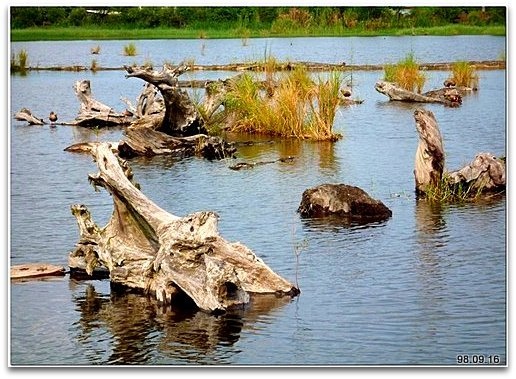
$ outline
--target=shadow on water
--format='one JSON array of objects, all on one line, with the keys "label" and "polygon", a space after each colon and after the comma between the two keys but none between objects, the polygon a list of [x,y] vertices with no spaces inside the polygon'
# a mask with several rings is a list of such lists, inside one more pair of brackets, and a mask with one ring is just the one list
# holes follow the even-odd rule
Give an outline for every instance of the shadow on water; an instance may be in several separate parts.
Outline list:
[{"label": "shadow on water", "polygon": [[[159,355],[177,364],[205,364],[224,363],[224,351],[233,346],[240,338],[241,332],[247,328],[252,329],[254,324],[269,313],[289,303],[292,299],[270,295],[252,295],[250,304],[244,308],[230,310],[225,314],[216,316],[198,310],[194,307],[181,308],[159,304],[155,299],[136,293],[125,291],[112,287],[109,295],[97,292],[94,284],[88,282],[83,293],[74,296],[73,301],[80,317],[75,324],[79,329],[77,336],[78,343],[87,347],[98,345],[99,330],[105,330],[109,336],[111,348],[104,362],[90,362],[94,364],[135,365],[156,364],[155,356]],[[71,281],[72,287],[78,284]]]}]

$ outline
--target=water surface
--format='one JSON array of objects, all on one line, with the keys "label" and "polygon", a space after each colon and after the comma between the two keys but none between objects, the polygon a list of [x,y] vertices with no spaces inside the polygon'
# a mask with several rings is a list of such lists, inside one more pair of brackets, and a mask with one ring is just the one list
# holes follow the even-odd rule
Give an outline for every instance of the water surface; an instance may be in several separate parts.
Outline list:
[{"label": "water surface", "polygon": [[[144,193],[164,209],[179,216],[203,209],[218,212],[220,235],[231,241],[241,241],[262,258],[273,270],[300,286],[301,295],[295,299],[255,298],[248,309],[216,317],[201,312],[164,308],[144,296],[114,292],[107,281],[78,281],[66,277],[10,284],[10,364],[15,365],[120,365],[454,365],[458,354],[498,355],[503,364],[506,358],[506,198],[472,204],[433,206],[414,198],[413,162],[418,139],[412,112],[421,105],[393,103],[373,89],[375,81],[381,78],[382,72],[355,72],[346,77],[353,85],[353,95],[365,100],[361,105],[339,109],[334,128],[345,137],[334,144],[262,138],[260,144],[239,147],[236,160],[208,161],[197,158],[179,160],[167,157],[139,158],[129,162]],[[97,192],[88,184],[87,174],[97,172],[91,157],[62,151],[73,143],[92,140],[119,141],[123,131],[116,128],[98,131],[66,126],[28,126],[11,118],[10,133],[10,245],[10,264],[42,261],[67,266],[67,256],[78,240],[78,230],[69,205],[81,202],[89,207],[96,222],[103,227],[112,212],[111,198],[105,191]],[[499,37],[365,37],[359,38],[286,39],[254,40],[245,48],[239,40],[207,40],[204,55],[194,55],[202,63],[225,63],[263,56],[263,45],[271,46],[272,52],[296,59],[333,62],[349,61],[352,47],[354,63],[380,63],[393,60],[413,48],[421,61],[496,59],[506,40]],[[506,153],[506,71],[480,71],[480,91],[467,96],[459,109],[431,103],[423,107],[434,112],[444,139],[447,167],[454,170],[471,161],[477,152],[488,151],[503,157]],[[56,109],[61,120],[73,120],[80,107],[71,87],[76,80],[90,79],[95,98],[123,111],[122,97],[134,102],[144,82],[136,78],[125,79],[122,71],[68,73],[43,71],[11,78],[11,114],[25,106],[41,117]],[[357,185],[392,209],[393,217],[386,222],[357,226],[300,219],[296,211],[304,189],[327,182]],[[12,50],[27,46],[30,57],[43,65],[90,64],[89,47],[96,41],[12,44]],[[154,61],[189,59],[202,41],[137,41],[137,46]],[[131,59],[118,54],[125,41],[101,41],[101,64],[119,65]],[[292,162],[270,164],[243,171],[229,170],[230,164],[271,160],[294,155]],[[426,89],[439,88],[449,72],[429,71]],[[67,54],[49,56],[45,51],[50,47],[66,48]],[[228,76],[233,73],[194,73],[191,77]]]}]

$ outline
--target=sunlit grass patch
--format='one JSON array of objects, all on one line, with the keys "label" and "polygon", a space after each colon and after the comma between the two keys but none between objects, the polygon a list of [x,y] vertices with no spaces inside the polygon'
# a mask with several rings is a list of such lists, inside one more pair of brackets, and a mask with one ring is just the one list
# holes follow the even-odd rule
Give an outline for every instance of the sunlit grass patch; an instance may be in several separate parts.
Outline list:
[{"label": "sunlit grass patch", "polygon": [[409,53],[404,59],[395,64],[389,64],[384,66],[384,80],[394,83],[409,91],[421,93],[427,78],[420,70],[419,65],[416,61],[413,53]]},{"label": "sunlit grass patch", "polygon": [[307,71],[302,68],[296,68],[273,81],[266,75],[265,83],[261,83],[248,73],[244,74],[232,84],[226,96],[225,106],[227,113],[233,116],[229,131],[263,134],[317,140],[336,140],[342,136],[333,132],[333,126],[335,115],[339,105],[339,92],[342,81],[341,73],[331,73],[327,79],[319,78],[315,81],[311,79]]},{"label": "sunlit grass patch", "polygon": [[130,43],[124,46],[123,51],[124,55],[127,56],[135,56],[137,55],[137,51],[135,43],[131,42]]},{"label": "sunlit grass patch", "polygon": [[463,87],[478,88],[478,76],[475,69],[469,62],[463,61],[457,61],[452,66],[452,79],[456,86]]}]

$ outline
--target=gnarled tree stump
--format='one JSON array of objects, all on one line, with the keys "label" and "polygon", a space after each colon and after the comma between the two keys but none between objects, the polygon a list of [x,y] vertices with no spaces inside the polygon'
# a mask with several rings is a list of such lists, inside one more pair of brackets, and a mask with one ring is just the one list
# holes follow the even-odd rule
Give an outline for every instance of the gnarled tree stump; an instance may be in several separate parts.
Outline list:
[{"label": "gnarled tree stump", "polygon": [[452,192],[459,188],[463,194],[468,194],[472,197],[477,196],[482,193],[505,191],[506,184],[505,173],[505,162],[490,153],[479,153],[472,162],[460,170],[450,171],[445,171],[445,154],[441,134],[434,114],[430,111],[418,108],[414,113],[419,140],[415,158],[415,179],[416,195],[425,196],[430,189],[445,186],[449,187]]},{"label": "gnarled tree stump", "polygon": [[110,271],[110,281],[131,288],[139,289],[152,294],[161,302],[171,303],[178,294],[187,294],[200,309],[210,312],[224,311],[230,307],[247,303],[249,299],[249,293],[273,293],[283,296],[296,296],[300,291],[294,285],[274,272],[248,248],[240,243],[231,243],[222,238],[217,231],[218,216],[212,211],[197,212],[184,217],[172,215],[155,204],[142,193],[132,179],[132,173],[126,162],[115,156],[109,144],[99,143],[90,149],[100,171],[96,175],[89,175],[90,182],[96,187],[104,187],[113,196],[114,212],[107,225],[102,229],[94,223],[85,205],[72,205],[72,211],[78,222],[80,237],[75,249],[69,256],[70,269],[85,269],[90,275],[97,266],[104,266]]},{"label": "gnarled tree stump", "polygon": [[[190,99],[187,92],[178,86],[178,77],[183,73],[189,69],[187,65],[180,65],[174,68],[168,64],[164,64],[162,71],[157,71],[145,66],[123,66],[127,72],[126,77],[138,77],[153,85],[160,91],[165,103],[165,113],[159,126],[155,129],[171,136],[189,136],[197,134],[207,134],[202,117],[199,114],[195,106]],[[150,99],[147,99],[147,104],[150,105]]]}]

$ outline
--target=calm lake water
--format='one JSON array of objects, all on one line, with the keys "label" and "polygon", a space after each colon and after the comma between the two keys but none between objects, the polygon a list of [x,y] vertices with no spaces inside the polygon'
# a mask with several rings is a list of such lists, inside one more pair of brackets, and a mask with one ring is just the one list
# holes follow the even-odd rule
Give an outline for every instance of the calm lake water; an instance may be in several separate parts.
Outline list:
[{"label": "calm lake water", "polygon": [[[238,147],[237,159],[212,162],[196,158],[180,160],[164,157],[130,160],[130,165],[145,194],[163,208],[178,216],[201,210],[213,210],[219,213],[219,231],[227,240],[244,242],[278,274],[298,284],[302,294],[294,299],[254,298],[249,309],[216,317],[200,312],[164,308],[145,296],[112,292],[108,280],[80,281],[67,277],[10,283],[9,349],[11,366],[138,365],[455,365],[459,355],[497,356],[501,365],[506,363],[507,340],[506,298],[507,294],[506,199],[451,206],[431,206],[414,198],[413,164],[418,139],[412,112],[422,105],[393,103],[373,89],[383,72],[356,72],[346,74],[353,87],[353,96],[364,99],[364,104],[339,109],[334,128],[345,136],[335,144],[265,139],[259,145]],[[75,80],[90,79],[94,97],[122,112],[125,106],[121,98],[135,102],[144,82],[137,78],[125,79],[123,71],[69,73],[43,71],[10,78],[11,110],[10,145],[10,265],[43,261],[67,266],[67,257],[78,239],[78,229],[69,207],[76,202],[87,205],[99,226],[106,223],[112,211],[111,197],[104,191],[95,193],[86,176],[97,171],[91,157],[62,151],[71,144],[90,140],[119,141],[122,129],[94,131],[76,127],[29,126],[14,119],[13,114],[25,106],[42,118],[55,109],[61,121],[73,121],[80,107],[72,88]],[[256,39],[243,46],[241,40],[136,41],[140,56],[122,57],[123,41],[39,42],[10,44],[12,53],[26,48],[31,65],[91,65],[90,48],[100,44],[102,53],[95,57],[101,66],[194,59],[197,63],[214,64],[261,59],[267,47],[276,58],[320,62],[393,63],[413,50],[418,61],[493,60],[505,55],[505,37],[413,37]],[[486,151],[506,156],[506,71],[479,71],[480,90],[466,97],[458,109],[430,103],[422,106],[434,112],[442,132],[448,169],[456,169],[471,161],[477,152]],[[388,221],[364,226],[349,226],[301,219],[296,212],[304,189],[327,182],[356,185],[386,204],[394,214]],[[243,171],[229,170],[231,164],[275,159],[294,155],[292,162],[270,164]],[[426,89],[439,88],[449,72],[428,71]],[[184,75],[193,78],[228,77],[235,73],[205,72]]]}]

